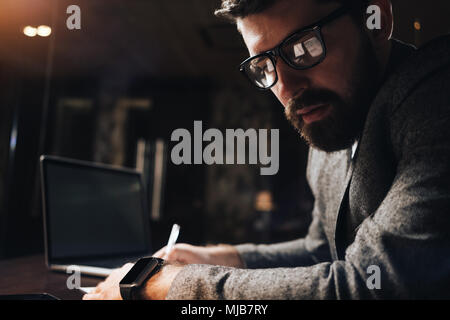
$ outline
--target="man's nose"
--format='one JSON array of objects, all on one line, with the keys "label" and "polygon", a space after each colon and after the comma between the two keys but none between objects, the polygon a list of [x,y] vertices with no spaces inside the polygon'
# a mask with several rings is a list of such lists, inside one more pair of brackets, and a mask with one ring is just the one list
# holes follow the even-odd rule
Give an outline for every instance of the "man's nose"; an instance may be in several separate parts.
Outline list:
[{"label": "man's nose", "polygon": [[298,70],[294,69],[286,64],[282,59],[279,59],[276,64],[278,80],[274,88],[278,97],[282,100],[281,103],[286,102],[295,97],[297,97],[309,86],[309,82],[306,76],[306,72],[302,70]]}]

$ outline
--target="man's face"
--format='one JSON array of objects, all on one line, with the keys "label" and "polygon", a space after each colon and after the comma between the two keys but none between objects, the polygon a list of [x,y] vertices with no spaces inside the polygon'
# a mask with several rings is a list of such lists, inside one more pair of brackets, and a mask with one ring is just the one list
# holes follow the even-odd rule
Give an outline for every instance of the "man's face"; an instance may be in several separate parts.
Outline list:
[{"label": "man's face", "polygon": [[[284,107],[287,118],[309,144],[329,152],[349,147],[362,131],[369,106],[377,89],[377,81],[380,71],[371,43],[362,26],[358,26],[355,20],[348,14],[324,26],[322,32],[327,52],[325,60],[315,67],[305,70],[296,70],[288,66],[281,58],[277,56],[276,65],[278,81],[271,89]],[[282,0],[263,12],[238,19],[237,24],[251,56],[273,48],[293,32],[318,21],[339,7],[338,3],[332,3],[319,5],[313,0]]]}]

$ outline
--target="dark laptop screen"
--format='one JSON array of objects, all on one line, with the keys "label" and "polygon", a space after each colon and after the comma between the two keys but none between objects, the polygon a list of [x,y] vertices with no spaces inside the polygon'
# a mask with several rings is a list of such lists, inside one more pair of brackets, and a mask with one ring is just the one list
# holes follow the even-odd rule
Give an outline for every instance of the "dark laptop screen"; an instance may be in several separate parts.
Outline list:
[{"label": "dark laptop screen", "polygon": [[99,167],[48,159],[44,159],[43,169],[45,188],[46,221],[49,258],[54,261],[66,258],[110,257],[150,252],[148,225],[149,221],[144,205],[142,187],[139,174],[133,171],[121,170]]}]

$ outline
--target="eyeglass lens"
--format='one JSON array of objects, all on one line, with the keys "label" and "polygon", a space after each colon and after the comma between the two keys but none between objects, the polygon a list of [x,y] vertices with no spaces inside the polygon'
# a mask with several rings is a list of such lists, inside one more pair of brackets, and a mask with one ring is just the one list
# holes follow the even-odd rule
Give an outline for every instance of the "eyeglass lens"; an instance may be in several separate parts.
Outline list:
[{"label": "eyeglass lens", "polygon": [[[316,32],[312,31],[311,32],[295,35],[286,41],[281,48],[281,55],[293,68],[300,69],[306,69],[318,63],[322,58],[325,52],[323,45]],[[261,88],[267,88],[271,86],[276,82],[277,78],[275,67],[271,58],[267,54],[248,61],[244,68],[247,75],[254,84]]]}]

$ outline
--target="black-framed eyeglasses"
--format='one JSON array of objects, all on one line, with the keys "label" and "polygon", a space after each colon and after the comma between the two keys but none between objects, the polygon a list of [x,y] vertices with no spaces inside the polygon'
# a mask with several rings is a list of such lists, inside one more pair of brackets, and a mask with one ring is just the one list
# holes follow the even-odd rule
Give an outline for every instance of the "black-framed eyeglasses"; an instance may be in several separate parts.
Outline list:
[{"label": "black-framed eyeglasses", "polygon": [[337,19],[350,11],[349,6],[342,6],[318,22],[294,32],[284,39],[279,45],[272,49],[251,57],[247,59],[240,64],[240,71],[256,86],[262,90],[266,90],[275,85],[278,79],[276,68],[276,56],[281,57],[286,64],[297,70],[303,70],[311,68],[322,62],[326,56],[326,49],[321,30],[323,26]]}]

